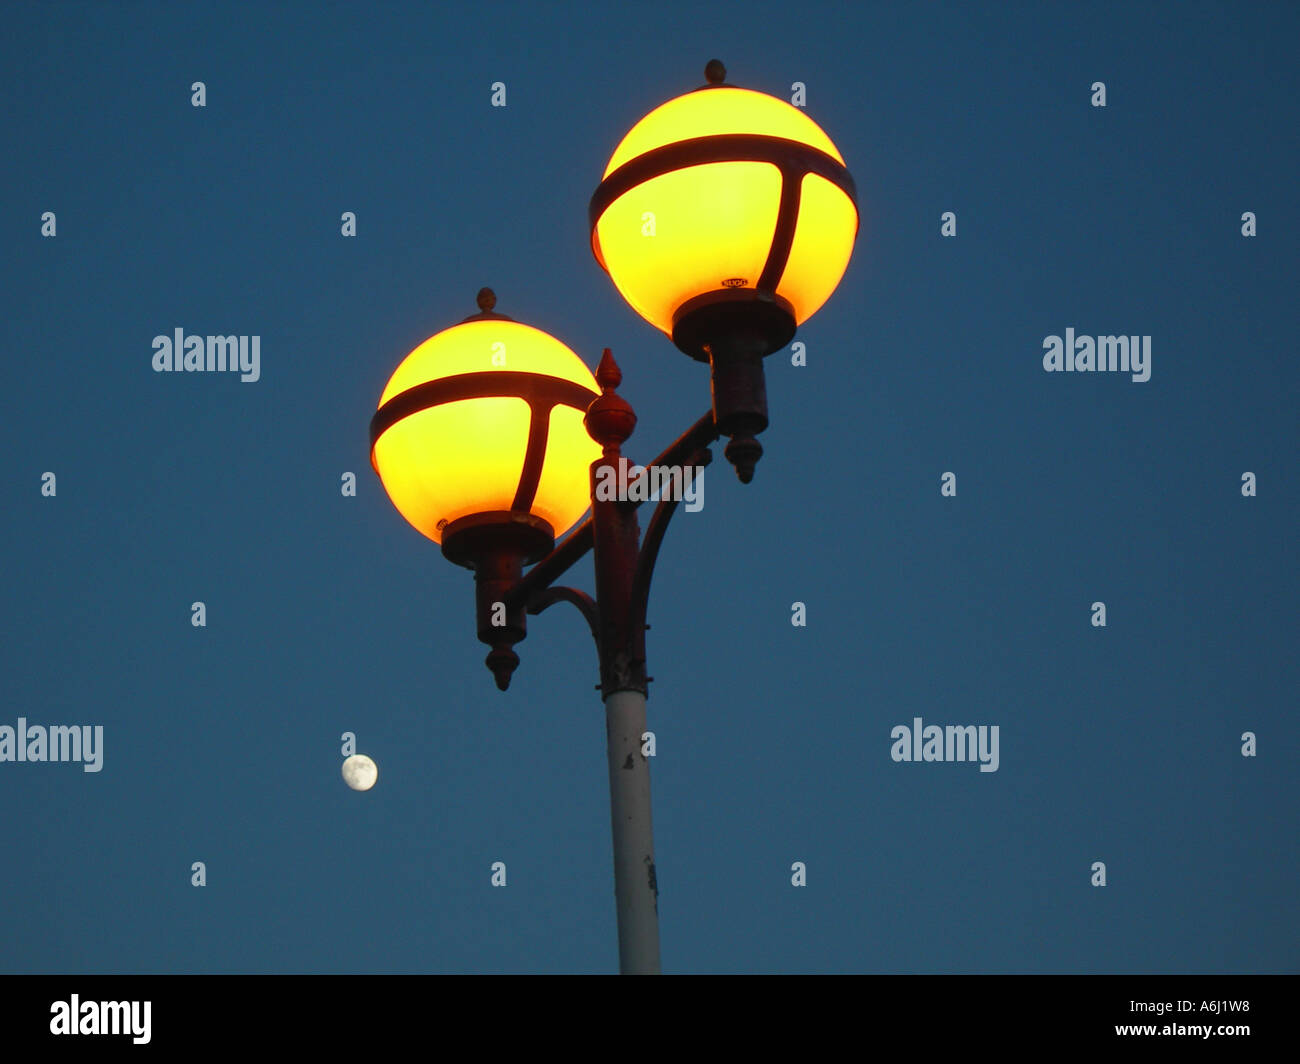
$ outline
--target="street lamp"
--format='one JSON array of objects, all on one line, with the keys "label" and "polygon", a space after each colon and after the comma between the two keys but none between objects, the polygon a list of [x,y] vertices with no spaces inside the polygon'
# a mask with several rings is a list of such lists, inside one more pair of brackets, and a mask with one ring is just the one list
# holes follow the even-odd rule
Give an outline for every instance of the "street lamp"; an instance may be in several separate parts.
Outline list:
[{"label": "street lamp", "polygon": [[371,462],[395,507],[418,531],[441,546],[447,559],[475,570],[480,638],[493,648],[486,661],[503,691],[519,659],[510,647],[525,636],[521,608],[510,614],[496,607],[504,590],[520,578],[522,567],[543,557],[588,508],[587,467],[600,452],[582,424],[586,409],[597,396],[596,380],[578,356],[554,337],[495,312],[495,294],[484,288],[477,296],[480,312],[424,341],[406,357],[388,381],[371,424]]},{"label": "street lamp", "polygon": [[[635,428],[636,415],[617,391],[623,376],[607,347],[594,377],[577,356],[556,339],[495,312],[494,293],[481,290],[478,313],[422,343],[400,364],[384,391],[370,425],[371,461],[397,510],[452,561],[475,571],[477,635],[492,648],[485,661],[503,691],[520,660],[512,648],[526,636],[526,617],[565,601],[581,610],[596,643],[606,720],[620,964],[623,973],[659,972],[657,893],[645,736],[647,603],[657,552],[680,497],[663,494],[642,537],[636,511],[645,494],[626,485],[621,448]],[[706,67],[707,86],[662,105],[639,122],[616,149],[589,207],[593,251],[631,306],[690,356],[711,365],[712,407],[646,468],[705,467],[713,440],[730,435],[726,453],[743,482],[751,481],[767,414],[762,358],[789,342],[797,327],[823,304],[844,274],[858,228],[855,188],[836,147],[814,122],[782,100],[722,84],[726,72],[716,59]],[[596,596],[554,582],[589,550],[593,552]],[[573,526],[589,504],[592,512],[557,548],[555,538]],[[628,489],[616,498],[596,489],[610,481]]]},{"label": "street lamp", "polygon": [[768,425],[762,358],[790,342],[797,328],[825,303],[847,268],[859,225],[854,183],[837,148],[819,126],[798,109],[776,97],[724,84],[725,68],[716,59],[706,66],[707,85],[663,104],[639,121],[616,148],[588,208],[593,252],[633,310],[668,335],[682,352],[711,365],[715,419],[722,434],[733,437],[725,452],[743,482],[749,482],[762,449],[754,437]]}]

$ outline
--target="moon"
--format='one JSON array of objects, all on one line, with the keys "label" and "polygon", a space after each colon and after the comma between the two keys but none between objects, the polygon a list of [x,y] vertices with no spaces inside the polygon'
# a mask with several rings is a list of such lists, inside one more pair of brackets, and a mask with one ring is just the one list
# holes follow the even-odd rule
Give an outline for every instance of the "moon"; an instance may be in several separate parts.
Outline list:
[{"label": "moon", "polygon": [[369,756],[362,754],[353,754],[345,759],[342,764],[342,776],[347,785],[352,789],[358,791],[366,791],[373,787],[377,779],[378,772],[376,764]]}]

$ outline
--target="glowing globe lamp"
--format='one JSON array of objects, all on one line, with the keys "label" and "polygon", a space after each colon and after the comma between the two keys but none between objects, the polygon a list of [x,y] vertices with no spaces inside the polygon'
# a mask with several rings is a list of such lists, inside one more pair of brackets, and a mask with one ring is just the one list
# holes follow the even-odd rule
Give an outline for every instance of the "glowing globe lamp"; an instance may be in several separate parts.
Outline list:
[{"label": "glowing globe lamp", "polygon": [[486,288],[479,293],[479,313],[421,343],[402,361],[386,385],[370,425],[371,461],[393,505],[416,530],[440,545],[446,558],[476,571],[480,637],[495,648],[488,660],[501,685],[518,660],[508,648],[524,636],[523,608],[514,611],[505,624],[493,623],[492,607],[525,566],[542,558],[589,507],[589,467],[602,451],[583,426],[585,411],[600,393],[593,374],[576,354],[553,336],[494,312],[495,296]]},{"label": "glowing globe lamp", "polygon": [[590,208],[593,252],[626,300],[642,317],[671,336],[677,324],[701,298],[715,293],[745,299],[764,293],[802,324],[824,304],[847,269],[859,225],[854,184],[834,143],[804,112],[776,97],[722,84],[721,64],[709,66],[710,85],[662,104],[636,124],[614,151]]},{"label": "glowing globe lamp", "polygon": [[[707,85],[659,106],[638,122],[615,149],[588,209],[593,253],[630,306],[690,356],[714,365],[715,408],[721,430],[735,439],[749,435],[766,427],[765,395],[755,396],[754,361],[789,343],[796,329],[824,304],[846,272],[859,227],[855,185],[835,144],[804,112],[776,97],[724,84],[725,68],[715,59],[706,68]],[[719,363],[749,364],[724,368],[724,392],[738,392],[716,411]]]},{"label": "glowing globe lamp", "polygon": [[463,519],[490,514],[510,515],[508,523],[524,523],[545,531],[549,540],[571,528],[589,506],[588,466],[601,452],[582,425],[586,409],[600,393],[593,374],[575,353],[552,336],[487,309],[424,341],[402,361],[384,389],[371,427],[372,463],[396,509],[422,534],[444,546],[448,530]]}]

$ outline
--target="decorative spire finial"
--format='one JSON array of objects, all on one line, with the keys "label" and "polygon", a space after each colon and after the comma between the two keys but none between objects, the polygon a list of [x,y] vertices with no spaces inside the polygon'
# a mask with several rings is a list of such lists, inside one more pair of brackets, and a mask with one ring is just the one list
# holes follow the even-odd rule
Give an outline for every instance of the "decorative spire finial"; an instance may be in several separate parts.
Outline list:
[{"label": "decorative spire finial", "polygon": [[636,425],[636,417],[631,405],[614,391],[622,381],[622,374],[613,357],[610,349],[605,347],[596,375],[597,382],[602,389],[602,394],[593,400],[584,417],[584,424],[590,436],[603,447],[606,457],[617,456],[622,443],[630,437]]},{"label": "decorative spire finial", "polygon": [[622,373],[612,355],[611,348],[603,349],[602,357],[595,375],[597,382],[605,392],[615,389],[622,383]]}]

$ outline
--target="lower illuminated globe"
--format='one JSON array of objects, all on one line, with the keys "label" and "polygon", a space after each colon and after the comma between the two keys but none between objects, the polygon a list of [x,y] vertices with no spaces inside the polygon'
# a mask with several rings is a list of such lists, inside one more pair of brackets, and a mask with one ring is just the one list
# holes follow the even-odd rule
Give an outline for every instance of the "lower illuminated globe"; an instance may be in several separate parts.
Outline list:
[{"label": "lower illuminated globe", "polygon": [[574,525],[589,507],[589,466],[601,453],[583,426],[584,410],[600,393],[591,371],[574,352],[550,334],[490,312],[441,332],[416,347],[397,368],[383,392],[372,426],[372,463],[395,507],[415,529],[439,544],[446,526],[463,517],[494,512],[528,514],[549,523],[557,538]]}]

